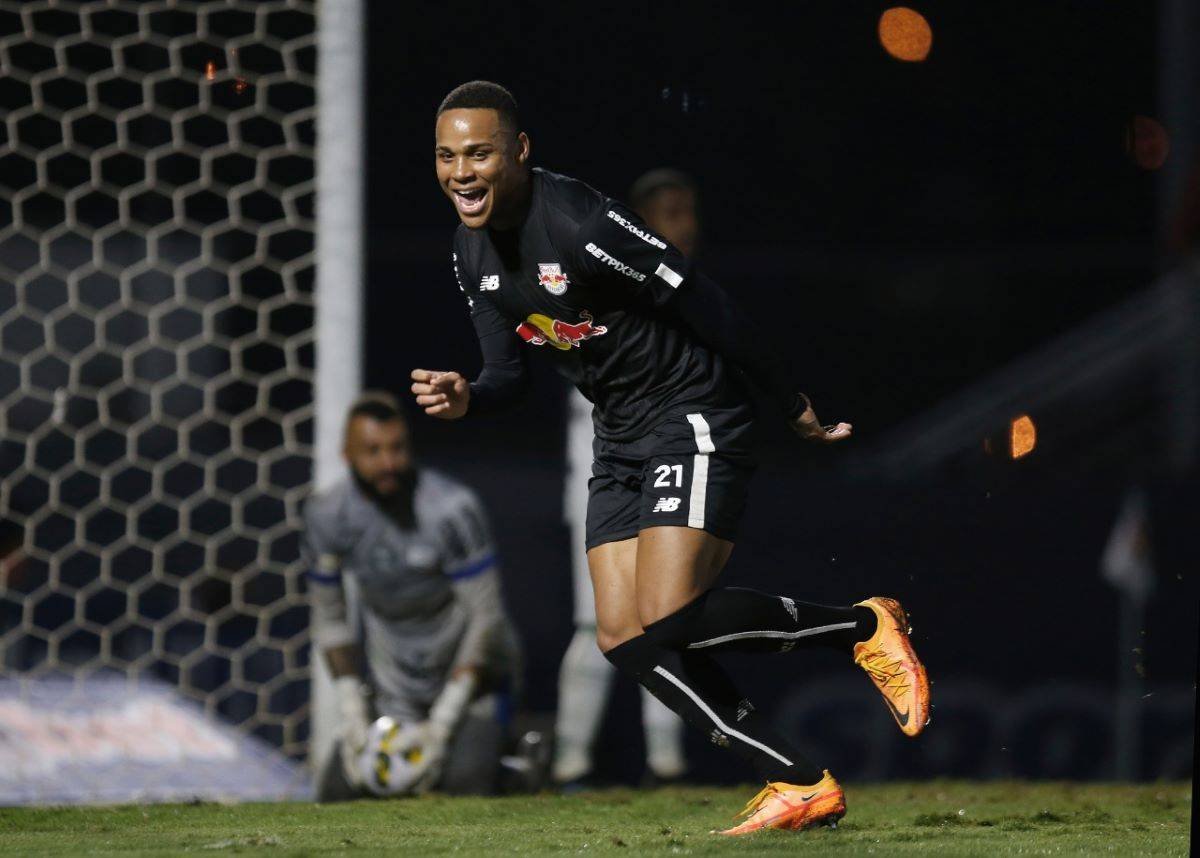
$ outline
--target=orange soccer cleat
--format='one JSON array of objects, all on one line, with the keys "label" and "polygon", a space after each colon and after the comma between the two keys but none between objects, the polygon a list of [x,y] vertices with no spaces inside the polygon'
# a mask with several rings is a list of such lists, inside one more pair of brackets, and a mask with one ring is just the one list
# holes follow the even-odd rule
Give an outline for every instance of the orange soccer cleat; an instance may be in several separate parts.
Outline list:
[{"label": "orange soccer cleat", "polygon": [[844,794],[838,783],[826,769],[822,779],[814,786],[801,786],[778,782],[770,783],[751,800],[740,814],[749,816],[744,822],[732,828],[717,833],[724,835],[741,835],[767,828],[790,830],[800,830],[820,825],[835,827],[846,811]]},{"label": "orange soccer cleat", "polygon": [[872,597],[855,605],[873,610],[877,619],[877,630],[869,640],[855,644],[853,650],[855,663],[864,669],[879,690],[902,731],[911,738],[918,735],[929,721],[930,699],[929,685],[925,670],[915,653],[910,640],[907,616],[900,604],[891,598]]}]

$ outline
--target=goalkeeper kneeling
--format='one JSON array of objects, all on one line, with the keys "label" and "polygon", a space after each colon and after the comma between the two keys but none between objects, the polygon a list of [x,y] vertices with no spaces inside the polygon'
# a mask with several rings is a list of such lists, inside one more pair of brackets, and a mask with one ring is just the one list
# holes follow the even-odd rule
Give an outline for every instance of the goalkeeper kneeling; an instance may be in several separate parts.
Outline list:
[{"label": "goalkeeper kneeling", "polygon": [[345,456],[350,472],[347,480],[312,497],[305,508],[304,550],[308,573],[315,647],[327,661],[335,688],[338,740],[316,776],[316,799],[334,801],[370,795],[402,795],[435,790],[458,794],[495,793],[509,731],[512,686],[519,672],[516,637],[502,606],[495,552],[480,505],[472,491],[438,472],[413,466],[407,426],[395,400],[386,394],[367,393],[350,408],[345,431]]}]

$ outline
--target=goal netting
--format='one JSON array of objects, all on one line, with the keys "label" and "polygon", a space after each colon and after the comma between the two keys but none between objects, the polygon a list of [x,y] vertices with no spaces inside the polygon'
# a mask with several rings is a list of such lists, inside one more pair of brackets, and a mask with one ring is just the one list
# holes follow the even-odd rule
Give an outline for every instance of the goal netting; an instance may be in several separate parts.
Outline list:
[{"label": "goal netting", "polygon": [[313,475],[315,7],[309,0],[22,2],[0,2],[0,555],[0,664],[7,677],[126,675],[132,683],[151,676],[166,680],[219,716],[299,757],[305,750],[308,726],[308,615],[298,564],[298,510]]}]

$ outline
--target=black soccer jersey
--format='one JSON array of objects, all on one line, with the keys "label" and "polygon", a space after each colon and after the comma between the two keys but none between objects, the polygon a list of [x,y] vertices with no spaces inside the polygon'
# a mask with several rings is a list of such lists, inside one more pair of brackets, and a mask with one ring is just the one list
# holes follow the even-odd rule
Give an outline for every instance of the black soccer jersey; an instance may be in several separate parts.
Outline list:
[{"label": "black soccer jersey", "polygon": [[[683,321],[674,307],[679,290],[689,289],[690,266],[681,254],[652,231],[630,210],[579,181],[535,167],[531,175],[532,195],[523,223],[513,231],[473,230],[460,224],[454,240],[454,264],[459,286],[466,295],[481,344],[504,337],[504,349],[536,349],[548,353],[559,369],[593,404],[597,436],[614,442],[641,437],[664,418],[703,406],[728,406],[749,402],[739,378],[727,367],[725,358],[703,343]],[[483,410],[486,392],[474,388],[470,410]]]}]

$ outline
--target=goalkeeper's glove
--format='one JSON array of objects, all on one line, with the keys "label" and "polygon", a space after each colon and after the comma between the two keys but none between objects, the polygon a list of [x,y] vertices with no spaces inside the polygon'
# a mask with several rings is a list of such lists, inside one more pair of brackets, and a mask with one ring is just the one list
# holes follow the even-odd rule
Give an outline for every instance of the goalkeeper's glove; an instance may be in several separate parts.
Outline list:
[{"label": "goalkeeper's glove", "polygon": [[477,681],[474,671],[467,670],[449,680],[431,708],[428,720],[419,726],[422,732],[422,764],[424,771],[417,784],[418,792],[427,792],[436,786],[441,777],[449,741],[476,689]]},{"label": "goalkeeper's glove", "polygon": [[347,778],[353,786],[361,785],[361,777],[354,763],[366,745],[371,720],[368,702],[369,689],[357,675],[344,675],[334,679],[333,684],[338,704],[338,712],[340,719],[339,737],[342,745],[342,759]]}]

